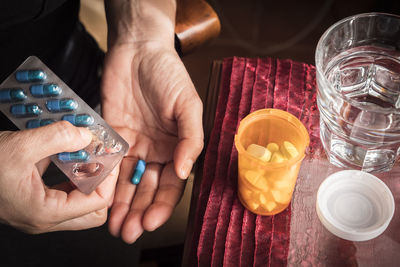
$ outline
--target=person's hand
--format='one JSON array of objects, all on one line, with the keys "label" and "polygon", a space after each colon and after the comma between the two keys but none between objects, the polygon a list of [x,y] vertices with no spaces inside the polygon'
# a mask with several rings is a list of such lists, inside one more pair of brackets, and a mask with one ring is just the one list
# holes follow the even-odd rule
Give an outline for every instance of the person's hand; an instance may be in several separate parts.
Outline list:
[{"label": "person's hand", "polygon": [[39,233],[64,230],[77,230],[100,226],[107,220],[107,208],[111,202],[117,177],[117,169],[91,194],[86,195],[75,189],[68,183],[61,184],[51,189],[44,184],[41,176],[46,169],[50,161],[48,157],[56,153],[76,151],[85,147],[90,143],[92,135],[88,129],[76,127],[65,121],[61,121],[40,128],[13,132],[0,132],[0,208],[0,221],[28,233]]},{"label": "person's hand", "polygon": [[[176,7],[176,0],[114,0],[105,2],[108,27],[108,51],[105,59],[102,84],[102,110],[105,120],[128,141],[131,147],[122,162],[109,222],[109,230],[112,235],[121,237],[126,243],[132,243],[141,235],[144,230],[151,231],[157,228],[167,220],[181,197],[185,186],[185,180],[190,173],[193,164],[203,148],[202,104],[191,80],[174,48],[174,34]],[[131,180],[138,158],[147,162],[146,169],[139,185],[132,185]]]},{"label": "person's hand", "polygon": [[[184,179],[189,175],[193,164],[203,148],[202,111],[202,104],[192,83],[189,76],[175,50],[166,48],[156,43],[150,43],[136,49],[130,45],[119,45],[112,48],[106,56],[105,67],[103,77],[102,106],[104,119],[126,139],[130,145],[129,152],[122,162],[115,195],[109,221],[109,229],[111,234],[115,236],[121,236],[125,242],[132,243],[142,234],[143,230],[152,231],[164,223],[170,216],[174,208],[180,199],[185,185]],[[146,160],[146,170],[139,185],[133,185],[130,181],[138,159]]]}]

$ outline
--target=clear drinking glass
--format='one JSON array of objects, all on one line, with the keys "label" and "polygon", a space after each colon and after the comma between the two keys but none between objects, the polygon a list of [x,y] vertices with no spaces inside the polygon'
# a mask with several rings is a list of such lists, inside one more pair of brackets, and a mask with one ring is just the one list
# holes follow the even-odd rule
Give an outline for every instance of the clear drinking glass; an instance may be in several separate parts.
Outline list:
[{"label": "clear drinking glass", "polygon": [[367,13],[346,18],[338,22],[329,28],[320,39],[316,49],[317,91],[317,101],[320,114],[320,136],[325,150],[331,163],[342,167],[359,169],[370,172],[375,171],[389,171],[399,156],[400,149],[400,17],[395,15],[379,13]]}]

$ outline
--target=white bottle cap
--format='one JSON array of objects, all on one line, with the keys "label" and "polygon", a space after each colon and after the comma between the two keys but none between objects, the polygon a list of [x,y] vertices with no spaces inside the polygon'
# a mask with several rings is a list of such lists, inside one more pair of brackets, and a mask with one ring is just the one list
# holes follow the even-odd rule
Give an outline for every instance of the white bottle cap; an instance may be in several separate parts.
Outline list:
[{"label": "white bottle cap", "polygon": [[316,208],[318,217],[324,226],[333,234],[344,239],[354,241],[362,241],[369,240],[378,236],[387,228],[393,216],[395,207],[393,195],[387,186],[380,179],[373,175],[368,173],[356,170],[343,170],[335,173],[326,178],[320,186],[317,195],[317,199]]}]

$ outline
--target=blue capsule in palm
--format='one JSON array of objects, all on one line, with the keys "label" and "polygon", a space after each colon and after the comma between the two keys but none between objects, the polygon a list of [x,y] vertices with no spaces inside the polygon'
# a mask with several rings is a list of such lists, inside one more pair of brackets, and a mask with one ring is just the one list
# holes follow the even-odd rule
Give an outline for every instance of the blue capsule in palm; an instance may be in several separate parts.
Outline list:
[{"label": "blue capsule in palm", "polygon": [[135,185],[139,184],[144,173],[146,166],[146,165],[145,161],[141,160],[138,160],[134,173],[131,179],[131,183]]},{"label": "blue capsule in palm", "polygon": [[27,96],[23,90],[19,88],[14,88],[10,89],[6,89],[0,90],[0,102],[15,102],[24,101],[27,97]]},{"label": "blue capsule in palm", "polygon": [[61,94],[62,90],[57,84],[35,84],[30,87],[30,91],[33,96],[36,97],[46,97],[57,96]]},{"label": "blue capsule in palm", "polygon": [[26,128],[28,129],[37,128],[43,126],[48,125],[56,121],[52,119],[33,119],[35,120],[30,120],[26,122]]},{"label": "blue capsule in palm", "polygon": [[78,150],[80,151],[72,152],[63,152],[58,154],[58,157],[59,161],[67,163],[68,162],[85,162],[89,160],[89,154],[87,151],[83,150]]},{"label": "blue capsule in palm", "polygon": [[66,98],[64,99],[52,99],[47,101],[46,104],[47,109],[51,112],[57,112],[72,111],[78,108],[78,104],[75,100]]},{"label": "blue capsule in palm", "polygon": [[42,113],[42,109],[36,104],[30,103],[32,104],[16,104],[11,106],[10,109],[11,114],[12,114],[16,117],[33,117],[38,116]]},{"label": "blue capsule in palm", "polygon": [[94,122],[94,120],[92,116],[87,114],[80,114],[76,115],[74,114],[67,114],[69,115],[64,115],[62,118],[62,120],[68,121],[72,124],[76,126],[84,126],[84,127],[92,125]]},{"label": "blue capsule in palm", "polygon": [[23,83],[32,82],[44,81],[46,79],[46,75],[44,71],[39,69],[35,69],[31,70],[21,70],[16,72],[15,75],[16,80]]}]

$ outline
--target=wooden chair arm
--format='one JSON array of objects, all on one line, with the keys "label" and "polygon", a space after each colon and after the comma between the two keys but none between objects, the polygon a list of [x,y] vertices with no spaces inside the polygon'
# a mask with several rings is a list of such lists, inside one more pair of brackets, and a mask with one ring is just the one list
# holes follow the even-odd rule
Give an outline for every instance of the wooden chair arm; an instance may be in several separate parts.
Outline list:
[{"label": "wooden chair arm", "polygon": [[184,55],[213,38],[217,37],[220,32],[220,22],[216,13],[210,5],[203,0],[177,0],[176,24],[175,31],[178,43],[176,43],[178,52]]}]

